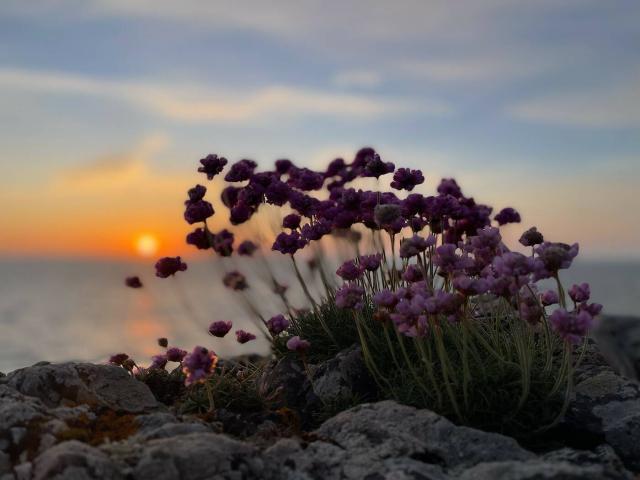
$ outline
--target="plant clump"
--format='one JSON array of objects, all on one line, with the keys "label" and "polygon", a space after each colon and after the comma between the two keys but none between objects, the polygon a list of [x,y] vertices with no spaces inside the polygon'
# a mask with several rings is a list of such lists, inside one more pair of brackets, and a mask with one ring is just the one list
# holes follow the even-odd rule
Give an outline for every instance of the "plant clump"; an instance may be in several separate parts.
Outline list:
[{"label": "plant clump", "polygon": [[[255,332],[235,330],[236,341],[243,344],[263,334],[271,343],[274,356],[299,359],[311,379],[310,364],[320,363],[356,343],[360,346],[365,363],[378,388],[371,396],[431,409],[459,423],[525,437],[551,427],[562,417],[571,394],[573,372],[580,359],[582,344],[602,306],[591,302],[588,284],[574,285],[566,292],[559,273],[572,265],[580,246],[549,241],[533,226],[520,236],[520,250],[509,248],[502,239],[501,227],[521,222],[520,213],[508,206],[492,216],[493,208],[465,195],[455,179],[441,179],[433,196],[413,191],[425,183],[424,173],[386,162],[371,148],[362,148],[351,162],[335,158],[322,172],[299,167],[288,160],[277,160],[274,170],[258,171],[256,162],[244,159],[232,164],[224,178],[229,184],[221,192],[221,203],[228,209],[230,225],[248,224],[263,209],[274,207],[281,214],[280,231],[276,232],[270,249],[286,257],[306,304],[294,306],[286,287],[268,264],[275,259],[259,254],[259,245],[247,239],[235,246],[235,234],[227,230],[212,232],[206,221],[216,213],[205,197],[208,188],[198,184],[188,191],[184,217],[189,224],[200,224],[187,236],[186,243],[226,258],[235,255],[251,257],[267,268],[272,291],[281,301],[284,310],[267,319],[251,299],[249,280],[237,269],[227,271],[222,280],[255,314]],[[214,352],[198,346],[190,354],[169,350],[153,359],[152,368],[164,369],[167,362],[178,362],[188,385],[207,393],[209,407],[234,402],[219,392],[246,392],[222,375]],[[180,257],[165,257],[156,264],[157,276],[166,278],[188,269]],[[199,162],[209,181],[224,170],[228,160],[211,154]],[[217,320],[209,328],[209,334],[222,339],[232,328],[231,322]],[[353,253],[331,274],[333,259],[347,248]],[[382,177],[393,174],[389,192],[380,187]],[[143,287],[138,277],[126,281],[131,288]],[[340,400],[324,403],[327,411],[340,407]],[[127,360],[120,357],[111,360],[127,368]],[[306,257],[307,272],[303,271],[302,257]]]}]

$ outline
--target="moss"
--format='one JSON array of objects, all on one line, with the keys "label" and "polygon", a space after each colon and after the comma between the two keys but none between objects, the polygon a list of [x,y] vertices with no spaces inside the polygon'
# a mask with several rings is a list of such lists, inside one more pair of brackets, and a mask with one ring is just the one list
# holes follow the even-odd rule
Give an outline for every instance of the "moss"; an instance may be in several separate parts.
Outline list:
[{"label": "moss", "polygon": [[76,440],[95,446],[96,446],[108,441],[118,441],[126,439],[138,432],[139,426],[134,415],[128,414],[120,414],[112,410],[106,410],[100,414],[94,419],[89,418],[85,413],[71,420],[67,421],[69,428],[60,432],[57,436],[59,441]]}]

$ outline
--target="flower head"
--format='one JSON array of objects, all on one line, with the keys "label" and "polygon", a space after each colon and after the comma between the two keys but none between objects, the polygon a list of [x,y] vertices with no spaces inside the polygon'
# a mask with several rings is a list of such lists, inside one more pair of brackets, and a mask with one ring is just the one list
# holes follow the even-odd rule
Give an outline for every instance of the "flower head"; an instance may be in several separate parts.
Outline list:
[{"label": "flower head", "polygon": [[578,285],[573,285],[568,292],[571,299],[576,303],[585,302],[590,299],[590,287],[588,283],[583,283]]},{"label": "flower head", "polygon": [[311,345],[309,341],[302,339],[298,336],[294,336],[287,341],[286,345],[289,350],[294,351],[300,353],[304,353],[309,349]]},{"label": "flower head", "polygon": [[232,321],[216,321],[211,323],[208,329],[209,333],[214,336],[221,338],[225,336],[231,330],[232,326]]},{"label": "flower head", "polygon": [[250,178],[254,171],[257,166],[256,162],[246,159],[244,159],[237,162],[232,165],[229,171],[225,176],[225,181],[232,182],[238,182],[246,180]]},{"label": "flower head", "polygon": [[187,271],[187,264],[181,261],[181,256],[176,257],[164,257],[158,260],[155,265],[156,272],[156,276],[160,278],[167,278],[173,275],[179,271]]},{"label": "flower head", "polygon": [[519,241],[523,246],[532,246],[537,245],[543,243],[544,239],[543,234],[539,232],[535,226],[529,229],[522,234]]},{"label": "flower head", "polygon": [[365,255],[360,257],[359,260],[360,265],[367,271],[376,271],[380,267],[382,259],[382,255],[378,253],[379,254]]},{"label": "flower head", "polygon": [[152,357],[152,362],[149,368],[154,369],[160,369],[160,370],[164,369],[167,363],[167,358],[166,354],[160,354]]},{"label": "flower head", "polygon": [[339,308],[344,308],[362,309],[364,305],[363,301],[364,289],[358,285],[353,283],[346,283],[336,291],[335,302]]},{"label": "flower head", "polygon": [[213,250],[217,252],[221,256],[227,257],[231,255],[233,251],[233,247],[234,237],[233,233],[226,229],[224,229],[216,234],[212,234],[212,246]]},{"label": "flower head", "polygon": [[272,250],[278,251],[284,254],[294,254],[300,249],[305,247],[306,242],[297,231],[294,231],[290,233],[281,232],[276,238],[272,247]]},{"label": "flower head", "polygon": [[215,213],[212,205],[208,202],[204,200],[199,200],[192,203],[187,204],[184,214],[185,220],[190,224],[204,221]]},{"label": "flower head", "polygon": [[301,217],[297,214],[293,213],[284,217],[282,224],[283,227],[286,228],[294,230],[298,228],[299,227],[301,222]]},{"label": "flower head", "polygon": [[412,238],[405,239],[401,242],[400,249],[400,258],[409,258],[413,257],[426,250],[429,246],[433,246],[435,243],[435,237],[431,235],[429,237],[425,238],[415,234]]},{"label": "flower head", "polygon": [[158,346],[159,346],[163,348],[167,348],[168,346],[168,339],[165,337],[161,337],[157,339]]},{"label": "flower head", "polygon": [[373,300],[374,304],[380,307],[391,308],[397,304],[398,300],[395,295],[390,289],[384,289],[379,291],[374,295]]},{"label": "flower head", "polygon": [[494,218],[500,225],[504,225],[510,223],[518,223],[522,220],[519,214],[514,208],[508,207],[501,210]]},{"label": "flower head", "polygon": [[168,361],[177,362],[182,362],[182,361],[187,354],[188,352],[177,347],[172,347],[167,349],[166,353],[166,357]]},{"label": "flower head", "polygon": [[336,274],[345,280],[350,281],[355,280],[361,277],[364,271],[364,269],[361,265],[357,264],[352,260],[350,260],[345,262],[337,269]]},{"label": "flower head", "polygon": [[237,271],[232,271],[225,274],[223,278],[223,284],[228,288],[238,291],[245,290],[248,286],[246,279],[244,275]]},{"label": "flower head", "polygon": [[566,269],[570,267],[573,260],[577,255],[579,250],[579,246],[576,242],[572,245],[561,243],[544,242],[533,249],[540,263],[537,267],[538,273],[538,278],[544,278],[556,274],[559,269]]},{"label": "flower head", "polygon": [[253,254],[257,249],[257,245],[253,242],[249,240],[245,240],[238,245],[238,254],[242,256],[252,256]]},{"label": "flower head", "polygon": [[363,174],[367,177],[373,177],[377,179],[381,176],[386,174],[391,173],[395,170],[395,165],[391,162],[384,162],[376,152],[365,164]]},{"label": "flower head", "polygon": [[143,285],[139,277],[137,276],[129,276],[131,277],[126,277],[125,281],[125,285],[130,288],[138,289],[143,287]]},{"label": "flower head", "polygon": [[422,184],[425,179],[421,171],[419,170],[411,170],[407,168],[399,168],[395,173],[393,177],[393,181],[391,183],[391,187],[398,190],[404,190],[411,191],[418,185]]},{"label": "flower head", "polygon": [[235,333],[237,342],[241,344],[244,344],[248,342],[256,339],[255,335],[249,332],[247,332],[243,330],[237,330]]},{"label": "flower head", "polygon": [[186,376],[185,384],[188,386],[192,384],[205,381],[215,370],[218,359],[217,355],[212,351],[200,346],[195,346],[193,351],[185,356],[182,363],[183,368],[183,372]]},{"label": "flower head", "polygon": [[559,303],[559,298],[557,292],[554,290],[547,290],[540,296],[540,300],[543,306],[548,306]]},{"label": "flower head", "polygon": [[205,186],[198,184],[192,188],[188,190],[188,199],[185,203],[187,204],[196,202],[203,199],[205,194],[207,190]]},{"label": "flower head", "polygon": [[386,229],[393,226],[397,221],[402,219],[402,209],[400,205],[396,204],[381,204],[375,206],[374,211],[374,219],[378,226]]},{"label": "flower head", "polygon": [[222,171],[224,167],[227,163],[227,159],[223,157],[219,157],[215,154],[210,154],[204,158],[200,160],[202,166],[198,168],[198,172],[205,173],[210,181],[218,174]]},{"label": "flower head", "polygon": [[587,310],[579,310],[572,312],[568,312],[562,308],[558,308],[549,316],[549,321],[553,329],[566,341],[573,344],[578,344],[587,333],[591,327],[593,322],[593,317]]},{"label": "flower head", "polygon": [[209,235],[207,231],[201,228],[198,228],[186,235],[186,243],[194,246],[199,249],[204,250],[210,248],[210,244]]},{"label": "flower head", "polygon": [[267,322],[267,326],[269,330],[272,335],[277,335],[282,332],[288,328],[290,323],[288,319],[281,314],[275,316],[270,318]]}]

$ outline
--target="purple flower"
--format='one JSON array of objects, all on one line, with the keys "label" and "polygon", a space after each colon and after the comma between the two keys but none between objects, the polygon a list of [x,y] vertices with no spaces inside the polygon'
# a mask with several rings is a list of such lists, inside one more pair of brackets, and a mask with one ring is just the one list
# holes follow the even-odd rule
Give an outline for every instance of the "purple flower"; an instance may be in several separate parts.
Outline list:
[{"label": "purple flower", "polygon": [[256,339],[255,335],[249,332],[247,332],[243,330],[237,330],[235,333],[237,342],[241,344],[244,344],[248,342]]},{"label": "purple flower", "polygon": [[137,276],[131,276],[125,278],[125,285],[130,288],[138,289],[143,287],[143,285],[139,277]]},{"label": "purple flower", "polygon": [[364,305],[363,301],[364,289],[358,285],[353,283],[345,284],[336,291],[335,300],[336,305],[340,308],[348,309],[346,308],[362,309]]},{"label": "purple flower", "polygon": [[167,349],[166,353],[166,357],[168,361],[177,362],[182,362],[184,358],[187,354],[188,352],[177,347],[172,347]]},{"label": "purple flower", "polygon": [[457,246],[453,244],[445,244],[436,248],[436,254],[433,258],[433,264],[438,267],[443,273],[452,273],[473,266],[473,260],[468,257],[461,257],[456,254]]},{"label": "purple flower", "polygon": [[397,221],[402,219],[402,209],[400,205],[394,204],[381,204],[374,207],[374,219],[377,225],[385,229],[394,228]]},{"label": "purple flower", "polygon": [[459,198],[463,196],[460,188],[455,180],[456,179],[445,179],[443,178],[437,188],[438,193],[442,195],[450,195],[455,198]]},{"label": "purple flower", "polygon": [[200,346],[196,346],[191,353],[186,355],[183,360],[183,372],[186,376],[185,384],[188,386],[196,383],[205,381],[215,370],[218,358],[214,352]]},{"label": "purple flower", "polygon": [[393,292],[388,289],[383,289],[376,293],[373,298],[373,302],[379,307],[392,308],[396,305],[398,301],[396,297]]},{"label": "purple flower", "polygon": [[593,322],[593,318],[589,312],[585,310],[580,310],[572,312],[568,312],[562,308],[558,308],[549,316],[549,321],[553,329],[566,341],[573,344],[578,344],[587,333],[591,327]]},{"label": "purple flower", "polygon": [[306,340],[301,339],[299,336],[294,336],[287,341],[286,345],[289,350],[294,351],[300,353],[304,353],[310,348],[311,344]]},{"label": "purple flower", "polygon": [[543,235],[539,232],[538,232],[536,227],[532,227],[524,232],[518,241],[524,246],[532,246],[537,245],[543,243],[544,239]]},{"label": "purple flower", "polygon": [[307,168],[298,168],[294,167],[289,170],[289,175],[288,184],[300,190],[305,191],[318,190],[322,188],[324,182],[324,178],[323,174],[311,170]]},{"label": "purple flower", "polygon": [[198,168],[198,172],[205,173],[208,179],[212,180],[214,176],[215,176],[221,172],[227,163],[227,159],[223,157],[219,157],[215,154],[210,154],[204,158],[199,161],[203,166]]},{"label": "purple flower", "polygon": [[267,326],[269,330],[272,335],[277,335],[282,332],[286,330],[289,326],[290,322],[281,314],[279,314],[270,318],[267,322]]},{"label": "purple flower", "polygon": [[288,201],[289,201],[291,189],[287,184],[279,180],[275,180],[267,188],[265,192],[265,196],[267,203],[278,206],[282,206]]},{"label": "purple flower", "polygon": [[425,180],[423,175],[420,170],[411,170],[407,168],[400,168],[394,173],[393,180],[390,185],[393,189],[411,191],[418,185],[422,184]]},{"label": "purple flower", "polygon": [[129,359],[129,356],[125,353],[119,353],[112,355],[109,360],[109,363],[116,365],[122,366],[122,365],[125,361]]},{"label": "purple flower", "polygon": [[498,275],[506,277],[520,277],[529,275],[533,271],[534,265],[534,260],[531,258],[517,252],[506,252],[501,255],[495,257],[492,264],[494,270]]},{"label": "purple flower", "polygon": [[278,159],[280,160],[276,160],[275,164],[277,173],[281,174],[282,175],[287,174],[293,165],[293,164],[290,160],[286,159]]},{"label": "purple flower", "polygon": [[239,225],[247,221],[254,214],[255,210],[244,203],[240,202],[231,208],[230,215],[230,223],[233,225]]},{"label": "purple flower", "polygon": [[213,250],[217,252],[221,256],[226,257],[231,255],[233,251],[233,247],[234,237],[233,233],[225,229],[216,234],[212,234],[212,246]]},{"label": "purple flower", "polygon": [[376,254],[360,256],[359,261],[360,265],[367,271],[376,271],[380,267],[382,259],[382,255],[378,253]]},{"label": "purple flower", "polygon": [[186,235],[186,243],[192,245],[193,245],[199,249],[204,250],[210,248],[209,234],[205,230],[201,228],[197,228],[196,230]]},{"label": "purple flower", "polygon": [[223,283],[226,287],[236,291],[240,291],[245,290],[248,286],[246,279],[244,275],[237,271],[232,271],[225,274],[223,278]]},{"label": "purple flower", "polygon": [[420,253],[425,251],[429,246],[433,246],[435,243],[435,237],[431,235],[429,237],[425,238],[415,234],[412,238],[405,239],[401,242],[399,254],[401,258],[410,258],[419,254]]},{"label": "purple flower", "polygon": [[215,213],[212,205],[208,202],[204,200],[197,200],[199,201],[187,204],[184,215],[185,220],[190,224],[204,221]]},{"label": "purple flower", "polygon": [[276,238],[272,247],[272,250],[278,251],[284,254],[289,254],[293,255],[300,249],[304,248],[307,242],[296,230],[288,234],[283,232],[279,234]]},{"label": "purple flower", "polygon": [[346,164],[343,158],[336,158],[330,162],[324,175],[327,178],[337,176],[342,171],[346,168]]},{"label": "purple flower", "polygon": [[547,306],[554,305],[552,304],[557,304],[559,302],[559,298],[557,292],[554,290],[547,290],[540,296],[540,300],[542,304],[542,305]]},{"label": "purple flower", "polygon": [[603,308],[604,307],[600,304],[596,303],[591,303],[583,302],[578,305],[578,310],[585,311],[589,313],[592,317],[594,317],[600,314]]},{"label": "purple flower", "polygon": [[242,189],[234,186],[227,186],[222,190],[221,197],[222,202],[227,208],[231,209],[237,204],[239,195]]},{"label": "purple flower", "polygon": [[181,261],[181,256],[176,257],[164,257],[158,260],[155,265],[156,272],[156,276],[160,278],[167,278],[173,275],[179,271],[187,271],[187,264]]},{"label": "purple flower", "polygon": [[590,297],[590,287],[588,283],[583,283],[579,285],[573,285],[568,292],[570,297],[575,303],[586,302]]},{"label": "purple flower", "polygon": [[300,215],[292,213],[284,217],[282,224],[283,228],[288,228],[293,230],[297,229],[300,225],[301,219]]},{"label": "purple flower", "polygon": [[206,187],[198,184],[196,186],[188,190],[188,195],[189,199],[185,202],[186,204],[190,203],[194,203],[200,200],[202,200],[207,191]]},{"label": "purple flower", "polygon": [[238,247],[238,254],[242,256],[252,256],[253,254],[257,249],[257,245],[253,242],[249,240],[244,240],[246,241],[241,242]]},{"label": "purple flower", "polygon": [[223,338],[231,330],[232,326],[232,321],[216,321],[211,323],[208,330],[211,335],[216,337]]},{"label": "purple flower", "polygon": [[508,207],[501,210],[494,218],[500,225],[504,225],[510,223],[519,223],[521,220],[519,213],[511,207]]},{"label": "purple flower", "polygon": [[465,295],[477,295],[485,293],[489,290],[490,286],[490,282],[486,279],[482,278],[474,278],[464,275],[457,275],[453,280],[453,286],[459,291]]},{"label": "purple flower", "polygon": [[363,176],[368,177],[373,177],[377,179],[381,176],[386,174],[391,173],[395,170],[395,165],[391,162],[383,162],[378,154],[376,153],[367,161],[364,167]]},{"label": "purple flower", "polygon": [[167,358],[166,354],[160,354],[152,357],[152,362],[149,368],[154,369],[160,369],[160,370],[164,369],[167,363]]},{"label": "purple flower", "polygon": [[406,282],[413,283],[418,282],[424,279],[424,277],[422,269],[416,265],[409,265],[403,273],[402,276],[403,280],[408,281]]},{"label": "purple flower", "polygon": [[163,348],[167,348],[168,344],[168,339],[165,337],[161,337],[157,339],[157,341],[158,345]]},{"label": "purple flower", "polygon": [[332,227],[331,223],[325,220],[319,220],[311,224],[305,224],[301,230],[302,238],[307,241],[318,240],[332,232]]},{"label": "purple flower", "polygon": [[364,271],[363,267],[361,265],[357,265],[353,260],[350,260],[345,262],[337,269],[336,274],[345,280],[350,281],[355,280],[361,277]]},{"label": "purple flower", "polygon": [[248,180],[251,176],[257,166],[256,162],[248,159],[242,159],[232,165],[229,171],[226,175],[224,179],[229,182],[238,182]]},{"label": "purple flower", "polygon": [[579,246],[576,242],[572,246],[562,243],[544,242],[533,249],[541,263],[537,268],[539,274],[538,278],[545,278],[556,274],[559,269],[566,269],[570,267],[573,260],[577,255],[579,250]]}]

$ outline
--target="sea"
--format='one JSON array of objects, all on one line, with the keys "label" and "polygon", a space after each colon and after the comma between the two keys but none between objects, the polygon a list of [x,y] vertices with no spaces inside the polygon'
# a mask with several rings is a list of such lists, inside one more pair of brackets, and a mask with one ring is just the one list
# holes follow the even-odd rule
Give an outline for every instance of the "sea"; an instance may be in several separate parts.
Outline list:
[{"label": "sea", "polygon": [[[41,361],[57,362],[70,360],[79,361],[103,362],[113,353],[126,352],[142,365],[149,364],[151,356],[162,351],[157,344],[158,337],[167,337],[170,345],[188,349],[198,344],[212,349],[222,356],[268,352],[268,342],[260,332],[259,321],[254,313],[257,309],[265,318],[285,310],[281,300],[271,293],[269,272],[258,262],[235,264],[220,260],[190,263],[189,270],[168,279],[156,279],[150,263],[133,261],[82,260],[0,259],[0,371],[5,373]],[[562,271],[561,277],[566,288],[577,282],[590,282],[592,299],[604,305],[604,314],[638,315],[640,295],[640,261],[593,261],[578,259],[570,270]],[[272,271],[280,283],[289,284],[293,306],[303,306],[304,298],[288,265],[279,265]],[[222,273],[234,269],[247,273],[249,288],[243,293],[231,291],[221,283]],[[232,332],[223,339],[208,336],[207,325],[216,320],[230,320],[234,323]],[[236,343],[233,330],[242,329],[256,333],[258,340],[242,345]],[[126,288],[124,278],[129,275],[140,275],[145,286],[141,289]],[[311,275],[306,265],[302,265],[303,275]]]}]

